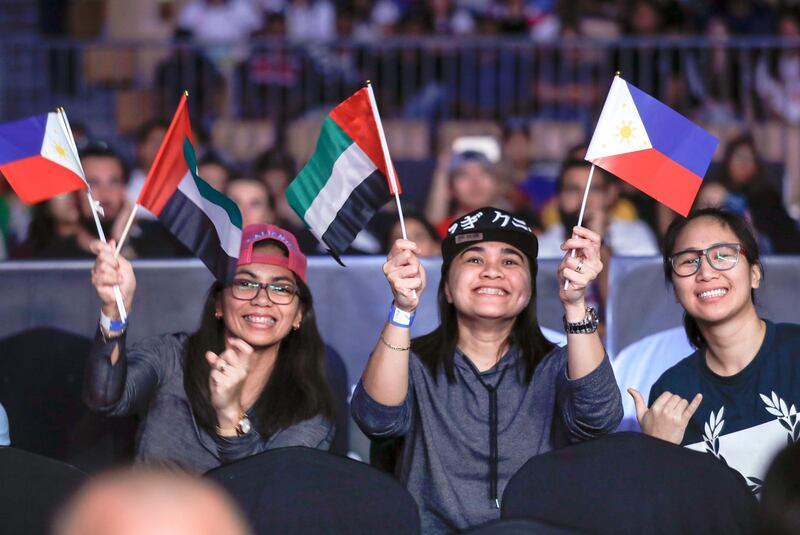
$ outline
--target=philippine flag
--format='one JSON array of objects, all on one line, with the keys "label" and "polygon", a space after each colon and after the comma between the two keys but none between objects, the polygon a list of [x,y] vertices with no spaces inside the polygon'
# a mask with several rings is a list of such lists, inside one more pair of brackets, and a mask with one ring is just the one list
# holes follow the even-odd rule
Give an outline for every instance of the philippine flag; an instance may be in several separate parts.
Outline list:
[{"label": "philippine flag", "polygon": [[585,159],[610,172],[682,215],[688,215],[719,140],[664,104],[617,76],[612,84],[590,143]]},{"label": "philippine flag", "polygon": [[23,202],[31,204],[43,201],[63,193],[89,187],[82,174],[80,165],[67,138],[63,124],[57,113],[49,113],[7,123],[0,124],[0,171]]}]

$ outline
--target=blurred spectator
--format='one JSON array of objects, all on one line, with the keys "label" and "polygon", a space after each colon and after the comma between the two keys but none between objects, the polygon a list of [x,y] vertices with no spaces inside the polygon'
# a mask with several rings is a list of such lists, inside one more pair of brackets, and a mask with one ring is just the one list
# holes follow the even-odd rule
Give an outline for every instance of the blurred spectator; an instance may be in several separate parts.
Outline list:
[{"label": "blurred spectator", "polygon": [[0,260],[5,259],[9,251],[11,250],[18,244],[25,240],[31,219],[31,211],[29,206],[22,202],[6,181],[5,177],[0,172]]},{"label": "blurred spectator", "polygon": [[288,0],[288,4],[285,10],[287,37],[291,42],[298,43],[327,42],[332,40],[335,36],[336,28],[336,10],[333,4],[327,0]]},{"label": "blurred spectator", "polygon": [[481,207],[495,205],[500,191],[500,185],[494,166],[484,154],[476,151],[467,151],[450,156],[446,153],[440,157],[428,198],[425,216],[433,223],[440,236],[446,236],[448,227],[459,217]]},{"label": "blurred spectator", "polygon": [[[128,199],[131,205],[136,203],[142,188],[169,126],[169,122],[157,119],[149,121],[142,126],[137,133],[135,150],[136,166],[131,172],[127,190]],[[154,218],[145,208],[141,207],[137,212],[137,217]]]},{"label": "blurred spectator", "polygon": [[1,403],[0,406],[0,446],[10,446],[10,428],[9,423],[6,412]]},{"label": "blurred spectator", "polygon": [[765,170],[765,165],[759,154],[752,137],[747,133],[730,141],[727,146],[721,167],[721,183],[732,193],[741,195],[746,201],[746,207],[752,216],[752,221],[758,233],[769,240],[772,247],[765,252],[782,253],[800,253],[800,232],[795,221],[790,217],[782,203],[780,195],[770,182]]},{"label": "blurred spectator", "polygon": [[91,258],[95,256],[89,249],[89,242],[95,238],[82,223],[79,205],[79,198],[80,193],[70,192],[58,196],[33,206],[31,223],[26,240],[15,248],[12,252],[12,257],[17,259],[32,258]]},{"label": "blurred spectator", "polygon": [[261,154],[256,160],[254,166],[254,175],[264,183],[269,191],[270,196],[274,201],[277,221],[277,225],[293,232],[297,229],[305,228],[304,223],[288,203],[285,193],[290,183],[296,175],[295,162],[289,154],[278,149],[271,149]]},{"label": "blurred spectator", "polygon": [[779,3],[766,0],[726,0],[715,2],[720,11],[725,18],[729,27],[735,35],[770,35],[774,30],[774,5]]},{"label": "blurred spectator", "polygon": [[247,535],[249,530],[240,512],[227,495],[208,480],[183,474],[176,470],[170,471],[153,467],[138,468],[112,471],[91,479],[73,498],[57,519],[53,531],[54,535],[86,535],[90,534],[117,535],[219,535]]},{"label": "blurred spectator", "polygon": [[[764,102],[765,110],[771,116],[777,117],[792,124],[800,124],[800,51],[795,47],[783,47],[778,50],[774,50],[765,57],[761,58],[756,68],[755,87],[758,95]],[[790,41],[800,39],[800,24],[796,12],[792,10],[783,12],[778,18],[775,30],[778,36]]]},{"label": "blurred spectator", "polygon": [[[421,214],[404,207],[404,220],[406,231],[407,239],[416,243],[419,247],[421,251],[420,256],[426,257],[437,256],[441,256],[440,238],[434,226]],[[383,253],[387,255],[395,241],[402,238],[402,229],[399,220],[396,219],[386,235],[383,244]]]},{"label": "blurred spectator", "polygon": [[800,443],[790,441],[789,445],[779,453],[772,462],[765,477],[761,491],[760,512],[760,526],[757,531],[757,535],[792,535],[800,533]]},{"label": "blurred spectator", "polygon": [[721,183],[715,180],[709,179],[705,179],[702,183],[692,208],[694,210],[698,210],[706,208],[721,208],[725,206],[728,200],[729,193],[726,187]]},{"label": "blurred spectator", "polygon": [[598,85],[590,82],[596,67],[594,59],[587,48],[582,45],[582,37],[577,24],[566,23],[561,27],[558,39],[560,46],[542,48],[538,50],[540,64],[537,70],[535,85],[535,96],[539,106],[538,117],[550,119],[571,120],[582,121],[588,125],[592,106],[598,102],[600,97]]},{"label": "blurred spectator", "polygon": [[423,25],[423,32],[436,35],[464,35],[473,33],[475,29],[475,21],[469,11],[460,7],[455,0],[425,0],[412,8],[413,12],[412,19]]},{"label": "blurred spectator", "polygon": [[198,163],[198,175],[206,182],[219,192],[224,192],[228,182],[231,178],[232,172],[225,162],[214,153],[210,151],[200,159]]},{"label": "blurred spectator", "polygon": [[710,18],[706,25],[705,34],[710,42],[709,48],[701,48],[686,57],[685,73],[687,86],[696,108],[694,116],[702,123],[721,124],[737,121],[742,115],[743,109],[742,91],[747,85],[747,80],[742,79],[743,73],[740,69],[739,57],[734,56],[736,52],[728,49],[730,32],[724,18],[717,16]]},{"label": "blurred spectator", "polygon": [[274,200],[264,182],[255,178],[245,177],[238,177],[228,182],[225,192],[237,205],[241,211],[243,227],[253,224],[276,224]]},{"label": "blurred spectator", "polygon": [[[127,197],[126,188],[128,177],[128,169],[121,157],[104,142],[88,146],[80,155],[87,182],[90,186],[93,198],[99,203],[103,212],[100,218],[107,239],[118,239],[123,231],[127,219],[132,207]],[[92,211],[86,195],[79,195],[82,216],[88,229],[95,229]]]},{"label": "blurred spectator", "polygon": [[299,85],[302,77],[306,84],[313,84],[314,67],[299,47],[284,44],[287,33],[286,18],[282,13],[271,13],[266,16],[266,23],[255,37],[269,40],[265,42],[254,42],[248,56],[237,69],[238,83],[241,93],[241,105],[245,115],[260,117],[265,116],[273,120],[278,128],[282,128],[289,119],[303,111],[303,95]]},{"label": "blurred spectator", "polygon": [[206,45],[221,44],[230,44],[245,41],[249,35],[260,27],[262,23],[260,11],[248,0],[194,0],[185,6],[179,15],[177,24],[178,30],[192,37],[195,42]]},{"label": "blurred spectator", "polygon": [[[625,79],[649,94],[665,102],[673,107],[677,107],[680,95],[680,78],[678,74],[680,66],[678,54],[649,43],[642,43],[634,47],[620,48],[613,59],[614,68],[625,73]],[[663,7],[655,0],[632,0],[625,11],[626,18],[623,25],[626,33],[632,37],[647,38],[655,38],[661,36],[665,31]]]},{"label": "blurred spectator", "polygon": [[[127,197],[126,186],[128,174],[127,167],[122,159],[115,151],[105,144],[96,144],[89,147],[81,153],[81,159],[86,178],[91,187],[93,198],[101,204],[104,214],[99,218],[107,239],[119,240],[132,210],[132,206]],[[190,253],[156,220],[138,220],[132,225],[122,251],[127,258],[142,257],[159,257],[186,256]],[[83,227],[95,237],[96,233],[93,215],[87,199],[85,195],[79,195]]]},{"label": "blurred spectator", "polygon": [[[585,209],[583,225],[601,235],[611,254],[630,256],[650,256],[660,254],[653,231],[641,220],[625,220],[614,216],[611,210],[617,195],[617,185],[607,173],[599,168],[595,169]],[[591,164],[583,160],[567,160],[563,165],[557,184],[557,203],[560,222],[547,228],[539,237],[539,258],[560,258],[565,253],[559,247],[570,234],[577,222]]]}]

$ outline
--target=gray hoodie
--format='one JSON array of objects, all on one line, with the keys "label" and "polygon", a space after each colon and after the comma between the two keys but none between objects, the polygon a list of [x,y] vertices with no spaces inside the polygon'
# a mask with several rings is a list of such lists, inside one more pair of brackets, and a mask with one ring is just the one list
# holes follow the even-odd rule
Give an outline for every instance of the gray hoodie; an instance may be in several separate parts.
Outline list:
[{"label": "gray hoodie", "polygon": [[[353,417],[365,434],[373,438],[404,437],[402,452],[398,465],[398,475],[416,500],[420,509],[423,534],[446,533],[471,527],[499,518],[499,510],[492,496],[492,481],[496,476],[497,492],[501,495],[512,475],[531,457],[568,444],[586,440],[615,430],[622,417],[621,399],[609,360],[605,358],[595,370],[580,379],[570,380],[567,375],[567,348],[555,347],[539,364],[530,383],[525,383],[518,351],[512,348],[493,368],[479,374],[470,361],[458,350],[455,357],[456,383],[449,384],[442,368],[435,377],[412,351],[409,364],[409,389],[405,402],[398,406],[384,406],[369,396],[360,381],[353,395],[351,406]],[[492,440],[490,430],[490,395],[486,385],[497,390],[496,475],[492,474]]]}]

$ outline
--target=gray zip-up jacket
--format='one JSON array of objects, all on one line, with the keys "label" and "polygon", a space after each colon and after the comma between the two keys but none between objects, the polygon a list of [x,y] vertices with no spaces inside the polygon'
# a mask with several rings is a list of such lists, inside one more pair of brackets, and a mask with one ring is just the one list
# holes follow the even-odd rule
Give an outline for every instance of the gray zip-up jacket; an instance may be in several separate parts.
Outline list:
[{"label": "gray zip-up jacket", "polygon": [[113,341],[106,342],[98,330],[87,363],[83,394],[84,400],[91,409],[107,415],[122,415],[136,413],[142,415],[136,450],[137,460],[173,463],[193,472],[202,473],[221,465],[274,448],[293,446],[304,446],[328,450],[334,433],[334,424],[320,415],[280,430],[268,438],[263,437],[254,429],[241,437],[224,437],[208,433],[199,427],[194,418],[183,384],[183,351],[189,337],[184,333],[164,335],[147,339],[126,350],[125,334],[118,338],[121,351],[116,365],[111,365],[110,358],[114,345]]},{"label": "gray zip-up jacket", "polygon": [[[455,357],[456,383],[449,384],[442,368],[434,378],[418,356],[411,352],[409,364],[409,389],[405,402],[398,406],[382,405],[370,397],[360,381],[355,390],[351,404],[352,414],[360,427],[370,437],[405,437],[397,469],[399,477],[418,502],[424,534],[446,533],[471,527],[499,518],[499,510],[493,498],[492,479],[496,481],[496,493],[500,497],[512,475],[531,457],[568,444],[585,440],[614,431],[622,418],[621,397],[607,356],[595,370],[580,379],[570,380],[567,375],[567,348],[556,347],[538,365],[529,384],[524,382],[522,365],[517,350],[513,348],[491,369],[479,374],[470,361],[459,351]],[[489,386],[496,389],[496,451],[492,446]]]}]

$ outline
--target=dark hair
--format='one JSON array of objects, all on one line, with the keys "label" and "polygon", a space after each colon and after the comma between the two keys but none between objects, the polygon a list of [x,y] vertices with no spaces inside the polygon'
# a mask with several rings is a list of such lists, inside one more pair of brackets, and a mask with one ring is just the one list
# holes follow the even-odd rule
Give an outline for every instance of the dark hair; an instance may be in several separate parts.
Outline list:
[{"label": "dark hair", "polygon": [[225,186],[225,194],[228,195],[231,185],[238,183],[251,182],[261,187],[266,195],[268,208],[273,211],[276,209],[276,200],[265,183],[253,177],[247,176],[234,176],[228,180]]},{"label": "dark hair", "polygon": [[753,136],[749,132],[745,132],[729,141],[725,148],[723,159],[720,166],[720,178],[724,185],[730,190],[737,190],[743,187],[733,183],[729,174],[728,168],[735,152],[742,146],[748,147],[752,150],[755,161],[756,170],[750,181],[763,187],[770,187],[768,180],[764,162],[756,145]]},{"label": "dark hair", "polygon": [[[420,223],[426,231],[432,240],[438,243],[441,241],[441,237],[435,228],[422,213],[411,207],[404,205],[402,208],[405,221],[414,220]],[[392,224],[388,225],[382,239],[382,243],[383,251],[388,252],[391,248],[393,244],[391,241],[391,235],[398,222],[396,219]]]},{"label": "dark hair", "polygon": [[[590,168],[592,164],[586,160],[573,158],[568,158],[562,162],[560,170],[556,180],[556,192],[560,193],[563,188],[564,178],[567,172],[575,168]],[[598,167],[595,167],[594,176],[603,175],[603,179],[608,183],[608,179],[603,170]]]},{"label": "dark hair", "polygon": [[147,121],[138,128],[136,135],[136,140],[137,144],[143,143],[154,130],[168,130],[170,123],[162,119],[152,119]]},{"label": "dark hair", "polygon": [[[703,217],[713,218],[722,225],[730,229],[736,236],[742,248],[741,252],[751,266],[758,266],[763,280],[764,272],[760,259],[758,243],[752,229],[745,219],[736,213],[723,209],[711,207],[694,211],[685,218],[676,218],[667,229],[664,240],[663,267],[665,279],[668,284],[672,283],[673,272],[670,260],[677,238],[685,227],[693,220]],[[684,310],[683,321],[688,340],[696,348],[705,348],[707,344],[695,319]],[[755,304],[755,290],[751,288],[751,298]]]},{"label": "dark hair", "polygon": [[[432,332],[412,340],[411,347],[436,379],[439,366],[444,368],[448,383],[455,383],[454,357],[458,340],[458,326],[455,306],[447,301],[445,293],[445,286],[451,263],[446,261],[442,263],[441,277],[437,297],[440,325]],[[543,336],[538,321],[536,307],[536,278],[538,267],[536,259],[529,259],[531,282],[531,297],[526,307],[517,317],[508,340],[509,344],[517,346],[521,353],[520,357],[524,365],[524,381],[529,383],[537,366],[552,349],[554,345]]]},{"label": "dark hair", "polygon": [[757,533],[761,535],[788,535],[800,532],[800,487],[798,483],[800,479],[800,443],[795,442],[779,452],[772,462],[766,474],[763,484],[760,505],[760,527]]},{"label": "dark hair", "polygon": [[[298,297],[304,312],[299,329],[291,331],[280,343],[276,360],[269,378],[254,406],[253,424],[263,438],[267,438],[279,430],[318,415],[333,421],[335,409],[333,398],[324,371],[325,348],[317,328],[311,293],[307,285],[300,278],[294,277],[299,291]],[[211,288],[203,310],[199,329],[189,337],[184,354],[184,386],[195,418],[200,426],[214,436],[217,423],[216,413],[211,404],[208,382],[210,367],[204,354],[209,350],[218,354],[224,350],[224,323],[215,317],[216,305],[225,287],[217,281]]]},{"label": "dark hair", "polygon": [[99,158],[109,158],[117,161],[121,168],[123,181],[127,184],[129,179],[129,167],[127,163],[114,148],[107,143],[102,141],[88,144],[80,153],[81,160],[85,160],[92,157]]},{"label": "dark hair", "polygon": [[33,250],[37,252],[45,248],[56,236],[56,222],[50,211],[49,204],[49,200],[34,204],[31,210],[31,220],[28,229],[28,240]]},{"label": "dark hair", "polygon": [[265,172],[274,170],[278,170],[284,172],[288,176],[290,181],[294,177],[296,170],[294,159],[287,153],[277,149],[270,149],[260,154],[255,160],[253,168],[254,172],[258,177]]}]

